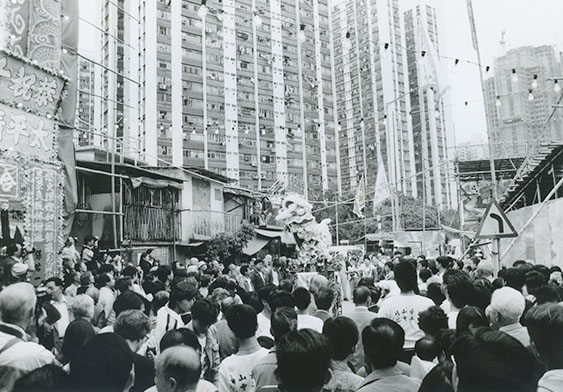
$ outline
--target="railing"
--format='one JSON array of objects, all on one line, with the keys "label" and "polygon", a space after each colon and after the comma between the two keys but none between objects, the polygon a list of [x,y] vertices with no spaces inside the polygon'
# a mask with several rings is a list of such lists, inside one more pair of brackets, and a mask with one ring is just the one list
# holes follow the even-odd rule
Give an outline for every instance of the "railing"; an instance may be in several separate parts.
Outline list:
[{"label": "railing", "polygon": [[240,215],[221,212],[217,211],[201,210],[195,211],[184,211],[182,214],[182,219],[183,225],[187,230],[184,231],[184,237],[199,239],[207,239],[221,233],[232,233],[237,231],[242,225],[242,219]]}]

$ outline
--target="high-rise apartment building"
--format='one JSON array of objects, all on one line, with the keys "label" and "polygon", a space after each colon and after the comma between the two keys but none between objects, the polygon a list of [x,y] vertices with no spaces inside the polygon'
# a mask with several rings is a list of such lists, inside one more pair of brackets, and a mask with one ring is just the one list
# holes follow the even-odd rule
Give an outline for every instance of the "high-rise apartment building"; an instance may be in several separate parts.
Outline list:
[{"label": "high-rise apartment building", "polygon": [[75,144],[78,146],[92,146],[99,142],[99,136],[97,130],[100,130],[100,116],[101,100],[96,92],[99,83],[100,73],[99,69],[92,63],[83,59],[78,59],[78,77],[77,92],[78,96],[77,105],[77,111],[75,125],[77,131],[75,134]]},{"label": "high-rise apartment building", "polygon": [[[344,190],[354,190],[363,176],[366,180],[368,192],[375,183],[377,170],[386,170],[392,189],[416,197],[418,190],[415,174],[414,142],[411,123],[408,117],[410,110],[407,61],[403,20],[397,0],[388,1],[378,0],[350,0],[334,5],[331,17],[334,34],[335,71],[341,165],[342,186]],[[384,168],[378,167],[378,156],[382,157]]]},{"label": "high-rise apartment building", "polygon": [[416,177],[417,187],[427,203],[439,206],[452,206],[450,190],[451,180],[448,174],[448,165],[446,121],[446,111],[449,106],[444,104],[443,98],[446,86],[442,79],[440,64],[440,31],[438,23],[439,17],[436,9],[429,0],[419,0],[407,9],[403,10],[406,42],[411,113],[410,120],[412,127],[414,146],[415,171],[420,174]]},{"label": "high-rise apartment building", "polygon": [[536,47],[526,46],[507,51],[504,55],[495,59],[494,63],[495,75],[486,81],[486,87],[485,101],[488,108],[489,120],[491,128],[494,155],[498,158],[517,157],[524,157],[538,142],[559,141],[563,139],[563,114],[558,110],[542,131],[545,124],[559,95],[554,92],[554,79],[549,79],[563,76],[563,67],[552,46],[546,45]]},{"label": "high-rise apartment building", "polygon": [[240,186],[255,189],[266,189],[278,181],[289,183],[292,189],[317,196],[324,190],[339,189],[338,148],[335,136],[335,109],[331,35],[327,0],[207,0],[191,0],[175,1],[139,1],[139,83],[140,87],[139,123],[147,161],[152,164],[171,163],[176,166],[201,167],[235,179]]}]

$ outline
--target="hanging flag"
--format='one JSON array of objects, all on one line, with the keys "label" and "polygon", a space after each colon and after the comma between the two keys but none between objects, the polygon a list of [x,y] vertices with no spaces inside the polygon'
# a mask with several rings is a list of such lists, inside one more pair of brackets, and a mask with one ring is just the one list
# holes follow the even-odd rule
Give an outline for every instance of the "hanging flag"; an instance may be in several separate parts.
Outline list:
[{"label": "hanging flag", "polygon": [[356,193],[353,212],[361,219],[364,218],[363,210],[365,207],[365,179],[362,177],[357,188]]},{"label": "hanging flag", "polygon": [[376,209],[387,199],[391,197],[391,193],[389,188],[389,184],[387,178],[386,172],[381,154],[378,154],[378,169],[376,179],[375,189],[373,201],[373,212],[376,216]]}]

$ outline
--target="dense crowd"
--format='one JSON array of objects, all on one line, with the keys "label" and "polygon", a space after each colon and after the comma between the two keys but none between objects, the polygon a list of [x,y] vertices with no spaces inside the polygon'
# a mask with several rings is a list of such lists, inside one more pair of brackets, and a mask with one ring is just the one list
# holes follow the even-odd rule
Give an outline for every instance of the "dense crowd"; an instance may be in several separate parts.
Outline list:
[{"label": "dense crowd", "polygon": [[[32,258],[22,254],[21,246],[9,246],[0,266],[2,288],[0,295],[0,389],[7,391],[94,391],[220,392],[421,391],[563,391],[563,308],[560,303],[563,281],[560,268],[519,261],[495,274],[492,263],[478,255],[460,262],[444,255],[432,260],[404,257],[399,253],[388,259],[375,254],[358,262],[346,261],[340,292],[321,274],[313,276],[306,288],[301,286],[283,258],[273,260],[270,255],[241,264],[222,265],[218,260],[188,259],[185,264],[160,265],[148,249],[136,264],[125,263],[119,255],[103,256],[96,250],[95,238],[88,236],[80,253],[70,238],[61,254],[64,272],[62,277],[48,277],[38,288],[26,282],[28,270],[33,268]],[[338,296],[353,301],[353,306],[346,306],[342,315],[333,311]]]}]

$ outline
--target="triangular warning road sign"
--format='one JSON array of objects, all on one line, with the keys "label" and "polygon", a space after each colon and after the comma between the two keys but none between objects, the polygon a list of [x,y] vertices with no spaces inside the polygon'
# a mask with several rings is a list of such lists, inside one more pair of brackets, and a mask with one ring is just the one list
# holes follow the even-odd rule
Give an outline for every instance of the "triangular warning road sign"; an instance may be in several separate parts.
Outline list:
[{"label": "triangular warning road sign", "polygon": [[485,213],[481,219],[481,223],[476,233],[475,239],[500,238],[518,237],[518,234],[504,212],[499,206],[496,200],[492,199],[485,212]]}]

